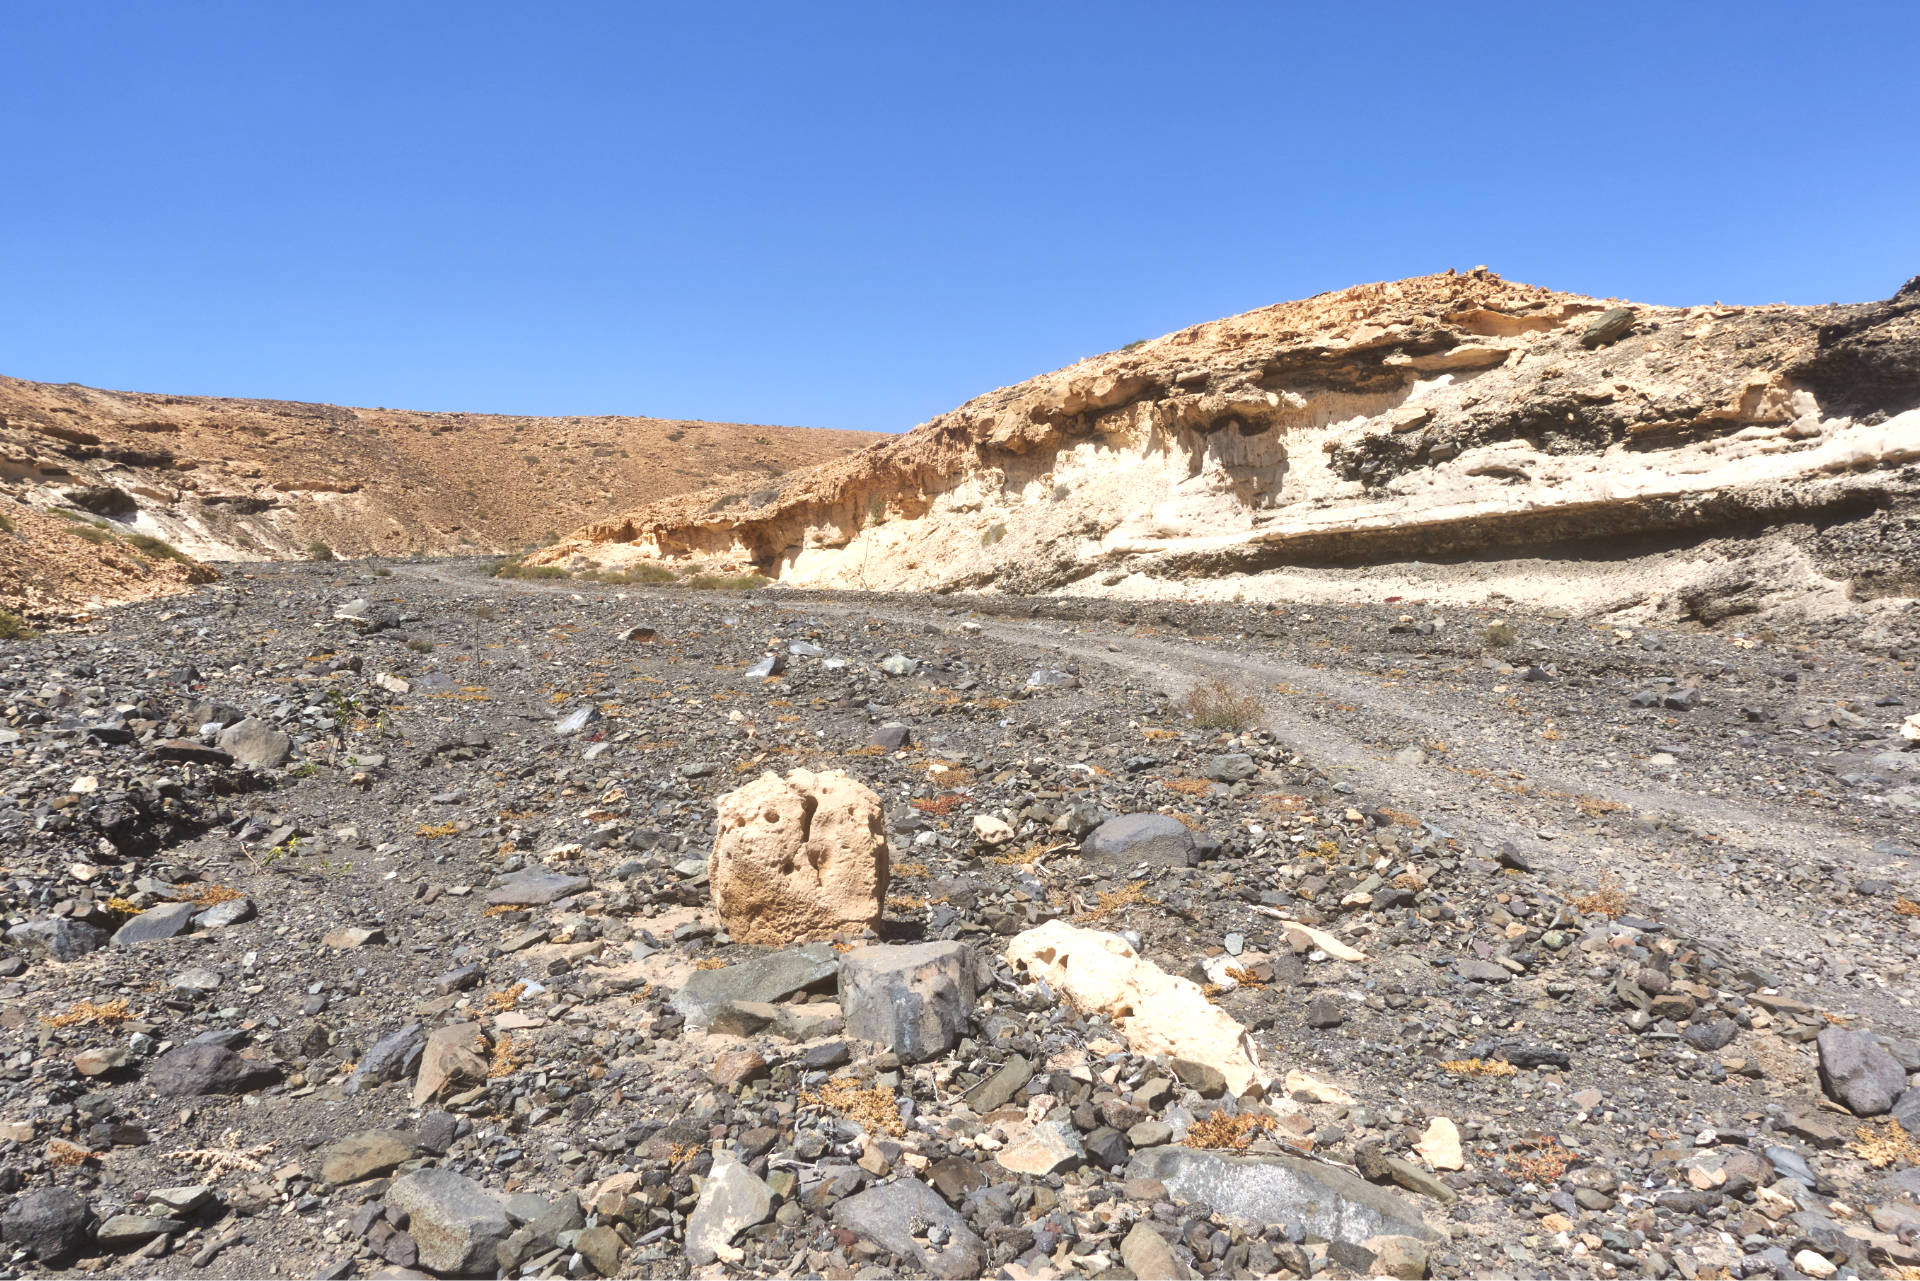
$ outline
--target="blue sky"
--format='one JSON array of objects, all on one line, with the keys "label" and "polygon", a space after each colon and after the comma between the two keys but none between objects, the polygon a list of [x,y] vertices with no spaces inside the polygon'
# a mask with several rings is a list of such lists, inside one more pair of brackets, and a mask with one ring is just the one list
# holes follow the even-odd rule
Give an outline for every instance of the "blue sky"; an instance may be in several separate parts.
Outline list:
[{"label": "blue sky", "polygon": [[1655,302],[1815,302],[1885,297],[1920,269],[1920,4],[797,5],[136,3],[12,0],[0,17],[0,374],[132,389],[518,413],[627,413],[899,431],[987,389],[1185,325],[1348,284],[1484,263],[1512,279]]}]

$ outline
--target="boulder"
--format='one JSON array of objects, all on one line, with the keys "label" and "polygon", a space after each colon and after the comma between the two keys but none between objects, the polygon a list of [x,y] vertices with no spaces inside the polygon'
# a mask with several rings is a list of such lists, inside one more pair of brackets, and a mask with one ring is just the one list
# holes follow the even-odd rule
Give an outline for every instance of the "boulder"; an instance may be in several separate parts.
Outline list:
[{"label": "boulder", "polygon": [[1193,833],[1178,819],[1158,813],[1136,813],[1110,819],[1093,830],[1082,843],[1082,858],[1129,864],[1143,862],[1164,866],[1188,866],[1195,862],[1195,842]]},{"label": "boulder", "polygon": [[385,1196],[388,1208],[409,1216],[407,1230],[417,1244],[419,1265],[435,1272],[452,1275],[495,1274],[498,1247],[513,1231],[503,1201],[483,1186],[450,1170],[426,1167],[396,1178]]},{"label": "boulder", "polygon": [[950,1050],[965,1032],[976,999],[973,958],[965,945],[954,942],[934,942],[910,945],[861,947],[844,955],[839,971],[840,998],[847,1034],[883,1045],[907,1062],[920,1062]]},{"label": "boulder", "polygon": [[719,832],[707,866],[713,901],[728,932],[738,942],[778,946],[864,930],[879,924],[889,878],[889,857],[881,800],[866,786],[842,772],[795,770],[784,779],[770,772],[719,800]]},{"label": "boulder", "polygon": [[24,922],[8,929],[6,938],[16,946],[30,953],[39,953],[59,962],[72,962],[106,945],[109,939],[106,932],[93,926],[66,918],[56,917]]},{"label": "boulder", "polygon": [[280,1078],[280,1071],[273,1066],[247,1060],[225,1047],[209,1042],[192,1042],[168,1051],[154,1059],[145,1076],[146,1085],[164,1097],[186,1097],[217,1094],[239,1094],[277,1082]]},{"label": "boulder", "polygon": [[1229,784],[1253,778],[1259,774],[1259,768],[1250,755],[1243,753],[1229,753],[1213,757],[1209,763],[1207,777],[1212,780]]},{"label": "boulder", "polygon": [[1817,1037],[1819,1079],[1825,1093],[1860,1117],[1887,1114],[1906,1087],[1906,1073],[1896,1058],[1867,1031],[1830,1026],[1822,1030]]},{"label": "boulder", "polygon": [[1174,1199],[1200,1203],[1219,1213],[1259,1224],[1289,1223],[1328,1240],[1358,1244],[1380,1235],[1404,1235],[1426,1240],[1436,1239],[1415,1208],[1397,1194],[1376,1186],[1343,1169],[1292,1156],[1242,1157],[1182,1147],[1157,1147],[1137,1152],[1125,1171],[1128,1178],[1159,1180]]},{"label": "boulder", "polygon": [[257,718],[247,718],[223,729],[216,738],[217,746],[240,763],[259,768],[278,768],[286,763],[292,754],[293,742],[290,737]]},{"label": "boulder", "polygon": [[18,1196],[0,1217],[0,1240],[12,1247],[23,1249],[38,1262],[49,1267],[65,1267],[86,1245],[86,1229],[90,1214],[87,1202],[70,1187],[54,1186],[37,1189]]},{"label": "boulder", "polygon": [[1208,1001],[1198,983],[1169,974],[1138,956],[1125,940],[1114,934],[1076,927],[1057,920],[1017,935],[1008,946],[1006,959],[1033,979],[1044,979],[1055,993],[1070,999],[1080,1011],[1104,1013],[1127,1038],[1134,1053],[1182,1060],[1218,1071],[1235,1096],[1264,1091],[1271,1079],[1260,1065],[1248,1032],[1222,1009]]},{"label": "boulder", "polygon": [[[834,1203],[831,1213],[833,1223],[885,1249],[916,1269],[944,1281],[983,1276],[988,1254],[984,1243],[969,1227],[965,1219],[930,1186],[907,1176]],[[929,1228],[940,1228],[945,1238],[944,1245],[932,1245]]]}]

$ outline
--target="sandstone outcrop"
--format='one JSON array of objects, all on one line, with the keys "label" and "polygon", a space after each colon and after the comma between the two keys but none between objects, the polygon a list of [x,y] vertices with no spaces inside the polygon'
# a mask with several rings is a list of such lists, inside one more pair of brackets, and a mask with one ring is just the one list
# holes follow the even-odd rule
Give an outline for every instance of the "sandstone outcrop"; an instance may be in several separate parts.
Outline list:
[{"label": "sandstone outcrop", "polygon": [[783,779],[771,771],[718,800],[719,830],[708,864],[713,901],[730,935],[738,942],[778,946],[859,931],[879,923],[889,877],[889,856],[881,800],[871,789],[843,772],[794,770]]},{"label": "sandstone outcrop", "polygon": [[1320,592],[1350,600],[1353,569],[1465,555],[1529,559],[1533,570],[1470,589],[1547,597],[1555,575],[1590,585],[1608,576],[1606,565],[1559,566],[1541,550],[1605,541],[1609,561],[1642,550],[1622,539],[1698,540],[1794,526],[1791,544],[1743,547],[1618,574],[1620,592],[1587,590],[1578,606],[1612,609],[1617,594],[1679,611],[1753,613],[1793,594],[1913,595],[1920,587],[1907,520],[1920,487],[1909,465],[1920,458],[1920,279],[1883,304],[1660,307],[1588,298],[1515,283],[1479,269],[1366,285],[1197,326],[981,396],[899,438],[785,478],[776,491],[747,502],[712,493],[677,497],[589,526],[535,557],[548,563],[620,566],[642,561],[748,568],[799,587],[1298,598]]},{"label": "sandstone outcrop", "polygon": [[1247,1031],[1227,1013],[1209,1002],[1197,983],[1171,975],[1139,956],[1125,940],[1111,933],[1077,927],[1055,920],[1017,935],[1007,947],[1008,962],[1034,979],[1041,979],[1082,1011],[1104,1013],[1128,1040],[1132,1052],[1197,1063],[1217,1070],[1235,1095],[1264,1091],[1270,1079],[1259,1063]]}]

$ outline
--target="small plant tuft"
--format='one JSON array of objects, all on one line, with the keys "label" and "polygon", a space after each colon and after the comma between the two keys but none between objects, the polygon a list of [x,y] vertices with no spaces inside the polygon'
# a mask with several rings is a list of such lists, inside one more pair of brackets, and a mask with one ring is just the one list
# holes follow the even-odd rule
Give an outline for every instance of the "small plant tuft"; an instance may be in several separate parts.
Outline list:
[{"label": "small plant tuft", "polygon": [[697,574],[685,579],[683,585],[694,590],[718,590],[751,591],[766,586],[770,581],[756,574],[731,576],[703,574]]},{"label": "small plant tuft", "polygon": [[1195,724],[1201,728],[1238,731],[1247,729],[1259,723],[1266,711],[1265,704],[1257,695],[1233,685],[1215,676],[1197,684],[1187,693],[1182,705]]},{"label": "small plant tuft", "polygon": [[13,641],[24,641],[33,639],[38,633],[19,616],[4,610],[0,610],[0,640]]},{"label": "small plant tuft", "polygon": [[329,544],[320,540],[312,540],[305,549],[309,559],[316,561],[332,561],[336,559],[334,551]]},{"label": "small plant tuft", "polygon": [[1482,634],[1483,643],[1488,648],[1507,648],[1518,642],[1518,632],[1511,623],[1504,620],[1499,620],[1487,625]]}]

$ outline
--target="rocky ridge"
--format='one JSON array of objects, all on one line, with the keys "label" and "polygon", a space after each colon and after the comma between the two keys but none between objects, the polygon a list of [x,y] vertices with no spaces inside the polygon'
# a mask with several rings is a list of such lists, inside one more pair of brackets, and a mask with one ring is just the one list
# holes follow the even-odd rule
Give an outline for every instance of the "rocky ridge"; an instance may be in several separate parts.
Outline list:
[{"label": "rocky ridge", "polygon": [[[70,617],[78,608],[176,591],[192,563],[305,557],[316,542],[343,556],[520,551],[597,512],[686,490],[723,484],[744,497],[762,491],[791,469],[817,463],[877,439],[870,433],[629,417],[543,417],[425,412],[113,391],[0,377],[0,608],[35,618]],[[161,542],[186,558],[147,554],[128,538]]]},{"label": "rocky ridge", "polygon": [[[274,565],[0,650],[6,880],[0,891],[0,1245],[20,1273],[79,1267],[95,1275],[776,1275],[965,1277],[1893,1276],[1920,1265],[1920,1026],[1906,991],[1920,952],[1912,824],[1920,809],[1920,617],[1816,620],[1753,636],[1398,602],[1308,609],[1051,599],[705,595],[485,579],[476,565]],[[852,814],[878,800],[890,872],[878,925],[821,943],[748,945],[712,899],[722,798],[801,771],[858,779],[834,804]],[[1258,1072],[1244,1080],[1175,1052],[1047,967],[1088,934],[1144,989],[1135,956],[1243,1031]],[[1210,677],[1235,682],[1239,703],[1193,698]]]},{"label": "rocky ridge", "polygon": [[691,493],[590,525],[535,558],[559,566],[704,563],[749,568],[794,586],[1231,599],[1350,599],[1386,583],[1471,604],[1497,592],[1545,606],[1653,617],[1843,608],[1848,600],[1920,593],[1914,496],[1920,492],[1920,279],[1881,304],[1661,307],[1588,298],[1505,281],[1479,268],[1353,288],[1189,328],[981,396],[899,438],[789,477],[760,497]]}]

